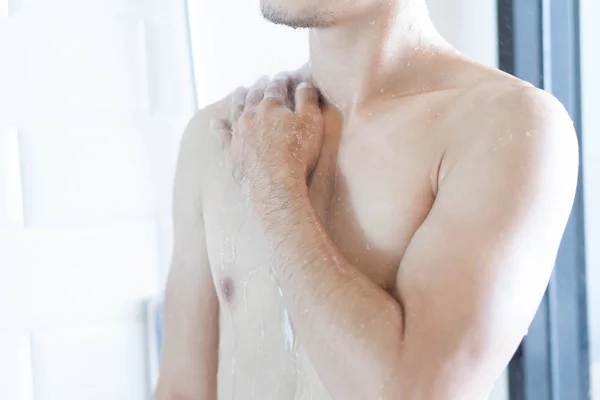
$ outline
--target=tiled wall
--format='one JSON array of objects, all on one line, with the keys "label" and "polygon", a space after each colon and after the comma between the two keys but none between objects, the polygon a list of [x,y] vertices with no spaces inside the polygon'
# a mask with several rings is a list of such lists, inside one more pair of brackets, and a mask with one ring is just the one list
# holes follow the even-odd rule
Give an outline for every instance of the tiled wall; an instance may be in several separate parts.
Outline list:
[{"label": "tiled wall", "polygon": [[0,0],[0,399],[15,400],[148,400],[143,300],[158,291],[167,268],[170,249],[170,209],[171,187],[179,138],[195,107],[184,0]]}]

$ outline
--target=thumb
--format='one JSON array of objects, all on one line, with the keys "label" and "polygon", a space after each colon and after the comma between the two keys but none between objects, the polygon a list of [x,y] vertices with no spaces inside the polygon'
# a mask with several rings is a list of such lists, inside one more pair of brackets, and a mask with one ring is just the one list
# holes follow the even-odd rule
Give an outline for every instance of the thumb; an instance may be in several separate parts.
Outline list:
[{"label": "thumb", "polygon": [[228,121],[220,119],[215,119],[210,121],[210,128],[213,133],[218,137],[223,147],[229,148],[231,142],[232,136],[231,124]]},{"label": "thumb", "polygon": [[319,102],[319,94],[317,89],[313,87],[307,82],[301,82],[297,87],[295,93],[295,109],[296,113],[301,114],[309,114],[320,113]]}]

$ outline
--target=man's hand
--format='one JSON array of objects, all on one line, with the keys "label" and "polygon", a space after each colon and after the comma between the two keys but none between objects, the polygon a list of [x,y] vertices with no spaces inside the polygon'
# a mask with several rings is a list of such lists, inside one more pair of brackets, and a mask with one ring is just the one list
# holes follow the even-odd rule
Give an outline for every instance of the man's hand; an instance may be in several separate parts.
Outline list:
[{"label": "man's hand", "polygon": [[234,94],[230,121],[214,124],[213,128],[221,135],[225,149],[227,159],[231,166],[235,180],[249,193],[252,201],[257,202],[263,199],[269,186],[289,180],[306,182],[306,177],[314,167],[318,159],[323,141],[323,119],[319,104],[319,96],[317,90],[304,81],[296,87],[293,97],[290,92],[293,87],[292,76],[281,74],[271,81],[261,79],[247,91],[240,89]]}]

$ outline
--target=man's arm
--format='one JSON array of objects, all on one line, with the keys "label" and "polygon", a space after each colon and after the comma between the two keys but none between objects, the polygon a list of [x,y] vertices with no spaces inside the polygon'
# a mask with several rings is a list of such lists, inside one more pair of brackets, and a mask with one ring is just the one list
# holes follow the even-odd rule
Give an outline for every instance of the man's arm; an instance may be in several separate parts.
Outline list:
[{"label": "man's arm", "polygon": [[438,195],[430,214],[411,240],[399,269],[395,298],[376,286],[347,261],[326,232],[310,204],[305,183],[294,177],[274,178],[257,214],[276,253],[275,268],[293,324],[316,369],[335,399],[479,399],[486,396],[527,330],[547,284],[572,203],[577,174],[577,144],[570,119],[558,101],[533,89],[516,89],[489,105],[487,117],[480,120],[467,134],[456,148],[449,150],[443,162]]},{"label": "man's arm", "polygon": [[207,130],[207,122],[199,115],[192,120],[184,136],[181,144],[175,181],[174,198],[174,246],[172,263],[165,295],[164,342],[160,375],[155,400],[217,400],[216,386],[218,355],[218,303],[207,255],[200,193],[202,164],[200,141],[202,132]]},{"label": "man's arm", "polygon": [[483,399],[509,361],[529,327],[545,291],[572,205],[577,181],[578,163],[577,141],[571,120],[561,104],[548,94],[533,88],[522,88],[500,97],[486,106],[497,109],[484,112],[491,117],[481,124],[482,131],[473,130],[472,145],[451,154],[432,211],[412,239],[399,269],[396,287],[405,312],[405,344],[400,361],[395,391],[402,393],[403,388],[409,388],[415,399]]}]

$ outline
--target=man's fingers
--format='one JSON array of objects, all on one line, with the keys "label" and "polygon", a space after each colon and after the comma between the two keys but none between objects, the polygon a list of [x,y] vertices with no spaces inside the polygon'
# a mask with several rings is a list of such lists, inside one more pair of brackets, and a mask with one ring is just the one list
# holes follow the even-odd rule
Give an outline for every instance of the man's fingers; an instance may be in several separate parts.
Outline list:
[{"label": "man's fingers", "polygon": [[233,93],[232,98],[232,102],[229,121],[232,125],[238,120],[240,116],[243,112],[245,106],[246,98],[248,91],[245,87],[240,87]]},{"label": "man's fingers", "polygon": [[295,93],[295,109],[296,113],[302,114],[306,114],[311,113],[320,112],[319,103],[319,95],[317,89],[316,89],[306,82],[301,82],[297,87]]},{"label": "man's fingers", "polygon": [[289,76],[286,74],[279,74],[267,85],[264,97],[264,100],[268,100],[272,104],[280,106],[286,106],[288,103],[288,94]]},{"label": "man's fingers", "polygon": [[247,94],[245,101],[245,109],[250,109],[258,107],[264,96],[265,88],[269,80],[268,77],[263,77],[256,82],[250,89]]},{"label": "man's fingers", "polygon": [[300,73],[296,72],[291,75],[288,84],[288,103],[291,110],[295,110],[296,109],[295,104],[295,91],[299,84],[307,79],[300,75]]},{"label": "man's fingers", "polygon": [[221,143],[225,147],[229,147],[231,142],[232,134],[232,127],[230,122],[226,120],[219,119],[217,120],[211,120],[210,125],[211,129],[215,135],[217,135]]}]

